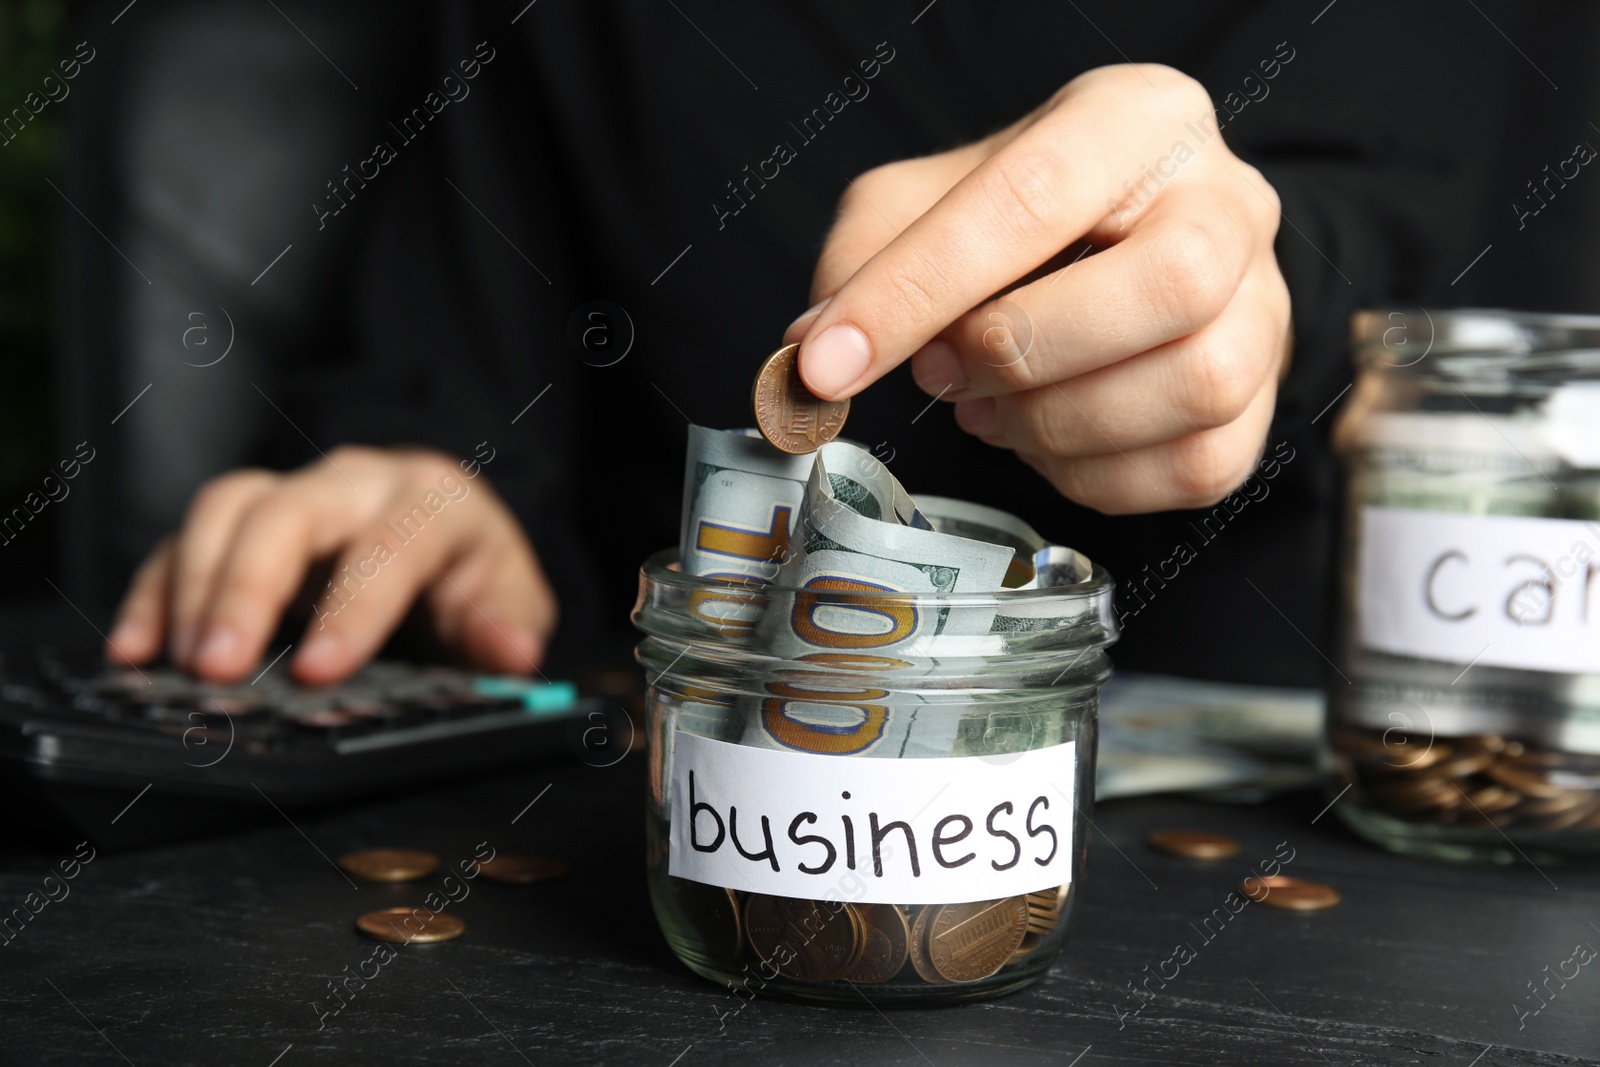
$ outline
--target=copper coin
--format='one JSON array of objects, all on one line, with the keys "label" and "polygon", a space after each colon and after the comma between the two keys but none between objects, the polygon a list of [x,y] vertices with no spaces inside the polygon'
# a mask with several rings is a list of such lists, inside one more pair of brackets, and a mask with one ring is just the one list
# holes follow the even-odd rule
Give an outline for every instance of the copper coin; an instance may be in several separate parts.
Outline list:
[{"label": "copper coin", "polygon": [[1175,855],[1193,859],[1220,859],[1232,857],[1238,854],[1240,847],[1237,841],[1227,836],[1199,831],[1177,830],[1152,831],[1146,840],[1155,849]]},{"label": "copper coin", "polygon": [[1485,770],[1495,763],[1495,753],[1487,748],[1476,746],[1470,747],[1462,744],[1458,754],[1441,763],[1434,769],[1434,773],[1451,778],[1465,777]]},{"label": "copper coin", "polygon": [[859,913],[844,904],[835,912],[825,902],[751,894],[746,902],[744,918],[748,941],[758,956],[785,977],[801,981],[816,982],[837,980],[848,974],[859,960],[865,947],[864,927]]},{"label": "copper coin", "polygon": [[1518,806],[1517,813],[1533,816],[1550,816],[1563,814],[1576,809],[1584,809],[1593,798],[1595,794],[1582,790],[1568,790],[1553,798],[1526,799]]},{"label": "copper coin", "polygon": [[421,850],[380,848],[351,852],[339,858],[338,865],[349,874],[362,880],[376,882],[405,882],[425,878],[437,869],[439,861],[436,855]]},{"label": "copper coin", "polygon": [[905,913],[900,907],[890,904],[849,904],[859,913],[864,925],[865,946],[861,956],[846,978],[854,983],[877,983],[889,980],[899,973],[906,962],[909,954],[910,926]]},{"label": "copper coin", "polygon": [[1412,735],[1392,742],[1385,742],[1387,757],[1377,768],[1387,772],[1407,772],[1424,770],[1446,760],[1455,753],[1451,744]]},{"label": "copper coin", "polygon": [[1500,761],[1488,767],[1484,773],[1490,778],[1510,789],[1529,796],[1544,798],[1558,797],[1564,792],[1563,788],[1550,782],[1546,775],[1505,761]]},{"label": "copper coin", "polygon": [[1030,931],[1024,938],[1007,962],[1008,966],[1021,964],[1028,961],[1040,947],[1042,943],[1042,936]]},{"label": "copper coin", "polygon": [[1026,895],[1029,918],[1028,931],[1033,934],[1046,934],[1057,925],[1065,898],[1065,886],[1032,892]]},{"label": "copper coin", "polygon": [[[1540,829],[1551,830],[1564,830],[1579,825],[1600,809],[1600,805],[1594,803],[1592,795],[1582,794],[1578,805],[1566,810],[1537,820],[1533,825]],[[1515,814],[1520,816],[1524,813],[1519,809]]]},{"label": "copper coin", "polygon": [[736,890],[669,876],[666,884],[679,917],[691,931],[710,959],[730,964],[739,954],[744,942],[741,898]]},{"label": "copper coin", "polygon": [[[1340,894],[1330,886],[1286,876],[1252,876],[1240,884],[1239,891],[1252,901],[1287,910],[1307,911],[1322,910],[1338,904],[1341,898]],[[1251,883],[1255,883],[1256,889],[1251,889]]]},{"label": "copper coin", "polygon": [[947,980],[934,968],[928,954],[927,930],[932,918],[939,905],[925,905],[918,908],[911,917],[911,936],[908,945],[908,953],[915,972],[925,982],[931,984],[946,984]]},{"label": "copper coin", "polygon": [[492,859],[478,863],[482,875],[492,881],[507,884],[525,884],[555,880],[566,876],[570,869],[569,864],[562,860],[535,856],[504,854],[497,854]]},{"label": "copper coin", "polygon": [[466,924],[459,918],[451,914],[432,912],[423,908],[394,907],[367,913],[358,919],[356,925],[365,934],[381,941],[429,943],[451,940],[465,932]]},{"label": "copper coin", "polygon": [[1028,929],[1028,911],[1025,896],[1016,896],[1002,899],[940,906],[928,924],[928,958],[937,972],[951,982],[972,982],[991,976],[1005,964],[1020,945]]},{"label": "copper coin", "polygon": [[798,454],[814,452],[838,436],[849,413],[850,400],[826,401],[812,394],[801,379],[798,367],[799,344],[791,344],[781,348],[768,357],[758,372],[753,389],[752,400],[756,424],[763,436],[773,445],[785,453]]},{"label": "copper coin", "polygon": [[1487,786],[1481,789],[1468,793],[1467,798],[1473,806],[1486,815],[1506,811],[1521,802],[1522,796],[1516,790],[1497,786]]}]

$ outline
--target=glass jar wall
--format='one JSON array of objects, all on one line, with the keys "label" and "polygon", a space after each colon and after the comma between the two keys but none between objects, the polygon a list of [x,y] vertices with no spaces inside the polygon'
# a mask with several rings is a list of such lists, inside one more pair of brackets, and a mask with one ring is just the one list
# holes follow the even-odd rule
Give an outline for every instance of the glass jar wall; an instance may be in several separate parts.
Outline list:
[{"label": "glass jar wall", "polygon": [[[644,564],[634,620],[645,635],[636,653],[647,674],[650,753],[647,860],[653,907],[672,950],[696,973],[744,991],[850,1003],[937,1002],[992,996],[1022,987],[1048,971],[1071,933],[1087,850],[1086,815],[1091,810],[1098,691],[1110,673],[1104,650],[1115,638],[1110,577],[1073,552],[1053,587],[980,596],[782,588],[685,575],[666,552]],[[753,632],[763,617],[824,629],[848,616],[849,647],[787,660],[763,654]],[[878,620],[886,642],[916,619],[957,620],[913,647],[900,640],[892,656],[875,654],[863,617]]]}]

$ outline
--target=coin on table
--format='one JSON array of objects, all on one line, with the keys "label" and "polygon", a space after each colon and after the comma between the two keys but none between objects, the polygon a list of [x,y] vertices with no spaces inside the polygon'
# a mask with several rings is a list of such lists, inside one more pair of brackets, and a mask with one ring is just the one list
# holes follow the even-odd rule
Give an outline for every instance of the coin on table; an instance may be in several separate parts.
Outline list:
[{"label": "coin on table", "polygon": [[927,925],[928,957],[935,971],[948,981],[958,983],[976,981],[993,975],[1010,959],[1026,935],[1029,919],[1026,897],[1017,896],[996,900],[941,905]]},{"label": "coin on table", "polygon": [[356,925],[365,934],[381,941],[427,943],[447,941],[460,936],[466,929],[465,923],[458,917],[421,908],[394,907],[367,913],[358,919]]},{"label": "coin on table", "polygon": [[555,880],[566,876],[570,869],[569,864],[562,860],[535,856],[504,854],[498,854],[492,858],[478,863],[480,871],[489,880],[505,884],[527,884]]},{"label": "coin on table", "polygon": [[[750,945],[763,961],[767,961],[784,977],[807,982],[833,981],[848,975],[859,960],[865,947],[864,925],[859,914],[846,905],[833,912],[824,902],[751,894],[745,905],[745,927]],[[786,947],[785,960],[780,963],[774,958],[780,946]]]},{"label": "coin on table", "polygon": [[[1240,884],[1239,891],[1252,901],[1287,910],[1309,911],[1326,909],[1338,904],[1341,898],[1340,894],[1330,886],[1287,876],[1252,876]],[[1256,883],[1257,889],[1250,888],[1252,882]]]},{"label": "coin on table", "polygon": [[758,372],[753,389],[752,400],[756,424],[767,441],[784,452],[798,454],[814,452],[837,437],[842,430],[850,408],[850,400],[826,401],[810,392],[801,379],[798,364],[799,344],[791,344],[781,348],[768,357]]},{"label": "coin on table", "polygon": [[865,946],[860,958],[846,977],[850,981],[858,983],[878,983],[891,979],[903,968],[909,954],[910,926],[905,913],[899,906],[888,904],[849,904],[861,917],[864,927]]},{"label": "coin on table", "polygon": [[1180,830],[1162,830],[1149,833],[1147,841],[1153,848],[1170,854],[1193,859],[1221,859],[1236,856],[1241,848],[1236,840],[1223,835],[1200,831]]},{"label": "coin on table", "polygon": [[359,879],[375,882],[401,882],[418,880],[431,874],[437,869],[439,861],[437,855],[419,850],[381,848],[352,852],[340,857],[338,864],[346,872]]}]

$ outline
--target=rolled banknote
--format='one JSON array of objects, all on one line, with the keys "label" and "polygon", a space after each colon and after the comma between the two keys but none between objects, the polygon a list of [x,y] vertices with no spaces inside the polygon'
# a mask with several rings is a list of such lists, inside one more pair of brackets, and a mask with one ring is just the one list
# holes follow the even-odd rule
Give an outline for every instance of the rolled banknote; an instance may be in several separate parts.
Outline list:
[{"label": "rolled banknote", "polygon": [[790,455],[777,450],[754,429],[712,430],[690,425],[680,535],[680,563],[685,573],[771,582],[782,563],[812,469],[815,454]]},{"label": "rolled banknote", "polygon": [[[1048,543],[1030,526],[1005,511],[941,497],[911,497],[881,462],[853,442],[835,441],[813,455],[781,454],[753,431],[690,429],[681,536],[682,569],[690,573],[738,580],[743,587],[707,588],[698,597],[695,612],[727,640],[794,664],[767,681],[766,692],[736,699],[689,684],[672,702],[677,729],[771,747],[872,756],[973,754],[1020,749],[1006,724],[1016,709],[991,710],[978,698],[963,715],[925,705],[925,698],[904,692],[912,679],[975,670],[1014,634],[1057,626],[1053,608],[1022,603],[912,611],[873,603],[867,595],[882,593],[984,593],[1072,584],[1088,577],[1089,563],[1070,549]],[[876,674],[883,687],[862,681]]]},{"label": "rolled banknote", "polygon": [[987,633],[993,612],[980,607],[925,612],[889,611],[867,605],[853,606],[848,594],[993,592],[1000,589],[1016,548],[934,531],[887,468],[859,446],[834,441],[817,454],[787,558],[777,573],[776,585],[785,590],[774,594],[756,638],[769,653],[793,660],[817,653],[850,652],[886,656],[923,654],[930,638],[957,628],[968,633]]},{"label": "rolled banknote", "polygon": [[817,454],[785,563],[780,568],[753,642],[762,652],[795,665],[767,680],[765,695],[739,701],[746,718],[744,744],[843,755],[895,757],[946,755],[952,752],[962,715],[925,708],[920,697],[862,681],[864,676],[894,679],[926,676],[938,669],[928,658],[943,634],[988,634],[994,615],[993,607],[963,606],[927,611],[876,602],[871,597],[887,592],[918,593],[992,592],[999,589],[1017,548],[936,531],[886,467],[859,446],[834,441]]}]

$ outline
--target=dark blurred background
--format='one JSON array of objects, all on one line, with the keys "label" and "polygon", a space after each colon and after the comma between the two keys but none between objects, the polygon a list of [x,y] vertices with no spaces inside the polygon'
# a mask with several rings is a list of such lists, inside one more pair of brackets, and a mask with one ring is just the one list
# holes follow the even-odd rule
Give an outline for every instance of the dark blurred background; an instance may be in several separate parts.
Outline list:
[{"label": "dark blurred background", "polygon": [[[59,110],[47,107],[30,126],[0,149],[0,500],[19,503],[35,482],[56,463],[61,432],[53,302],[60,289],[53,274],[60,261],[52,240],[58,202],[46,179],[58,175]],[[55,70],[66,34],[66,5],[55,0],[8,0],[0,6],[0,99],[21,101]],[[38,535],[4,546],[4,551],[17,557],[0,561],[0,598],[52,596],[44,576],[60,576],[58,515],[47,508],[37,516]]]},{"label": "dark blurred background", "polygon": [[[713,426],[748,422],[748,372],[805,304],[810,269],[846,180],[873,165],[966,142],[1025,112],[1083,68],[1133,59],[1168,62],[1198,77],[1219,100],[1286,41],[1297,57],[1224,132],[1231,149],[1260,167],[1284,197],[1278,252],[1296,300],[1297,352],[1270,438],[1298,452],[1269,501],[1251,508],[1132,623],[1115,654],[1119,664],[1206,676],[1310,685],[1325,667],[1310,644],[1239,589],[1246,574],[1317,644],[1330,632],[1339,490],[1321,411],[1351,379],[1342,336],[1350,310],[1382,303],[1600,312],[1600,177],[1584,172],[1532,219],[1512,207],[1582,140],[1600,147],[1595,77],[1600,5],[1435,2],[1044,4],[789,5],[574,3],[375,3],[0,0],[0,120],[85,42],[95,57],[0,150],[0,516],[10,514],[85,440],[97,458],[0,553],[0,599],[13,608],[71,601],[101,624],[135,563],[175,522],[202,480],[243,463],[296,467],[342,441],[423,443],[467,456],[486,438],[502,456],[487,472],[520,513],[564,589],[569,630],[624,639],[637,560],[674,537],[685,417]],[[1005,506],[1129,578],[1169,555],[1199,513],[1108,520],[1062,501],[1021,465],[959,434],[944,405],[913,422],[926,400],[901,372],[860,397],[848,434],[898,450],[893,469],[908,486]],[[898,50],[872,91],[723,229],[710,204],[881,40]],[[482,39],[499,49],[492,65],[346,209],[320,227],[314,206],[387,129]],[[595,298],[625,306],[639,334],[634,352],[616,368],[585,367],[565,341],[572,310]],[[514,426],[510,419],[548,383],[553,392]],[[232,341],[225,364],[197,371]]]}]

